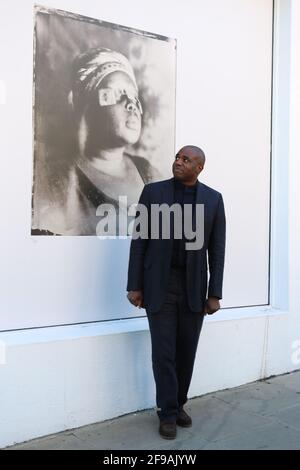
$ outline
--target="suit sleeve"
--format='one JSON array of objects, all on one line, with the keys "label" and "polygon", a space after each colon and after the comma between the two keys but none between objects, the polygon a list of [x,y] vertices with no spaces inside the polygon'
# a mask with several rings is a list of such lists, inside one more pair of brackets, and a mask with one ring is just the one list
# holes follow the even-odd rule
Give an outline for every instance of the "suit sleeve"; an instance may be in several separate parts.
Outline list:
[{"label": "suit sleeve", "polygon": [[218,205],[213,224],[208,246],[208,250],[209,272],[210,274],[208,290],[208,297],[215,297],[222,298],[222,293],[223,277],[225,254],[226,228],[226,222],[223,199],[221,193],[220,195]]},{"label": "suit sleeve", "polygon": [[[134,239],[132,237],[130,248],[129,261],[128,272],[127,287],[127,291],[143,290],[143,282],[144,260],[145,254],[147,247],[149,239],[138,238]],[[150,205],[149,194],[149,185],[145,185],[142,192],[139,200],[139,204],[145,205],[148,211],[148,224],[149,222]]]}]

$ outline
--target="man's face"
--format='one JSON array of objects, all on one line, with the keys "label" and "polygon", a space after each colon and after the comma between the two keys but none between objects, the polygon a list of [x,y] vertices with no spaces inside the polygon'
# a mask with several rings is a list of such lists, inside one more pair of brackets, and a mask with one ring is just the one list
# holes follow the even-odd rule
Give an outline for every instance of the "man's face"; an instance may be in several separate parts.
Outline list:
[{"label": "man's face", "polygon": [[[106,77],[101,85],[104,94],[99,91],[99,104],[101,112],[101,121],[99,125],[106,128],[107,132],[116,143],[118,145],[135,144],[139,139],[141,131],[141,110],[137,104],[138,94],[136,89],[130,78],[124,72],[114,72]],[[119,92],[125,90],[126,94],[118,98],[116,104],[108,105],[101,105],[102,99],[105,99],[105,89],[110,93],[114,93],[116,97]]]},{"label": "man's face", "polygon": [[199,156],[194,153],[192,149],[188,147],[184,147],[176,154],[174,162],[172,167],[174,178],[184,183],[190,183],[195,182],[200,172],[202,171],[203,167],[199,158]]}]

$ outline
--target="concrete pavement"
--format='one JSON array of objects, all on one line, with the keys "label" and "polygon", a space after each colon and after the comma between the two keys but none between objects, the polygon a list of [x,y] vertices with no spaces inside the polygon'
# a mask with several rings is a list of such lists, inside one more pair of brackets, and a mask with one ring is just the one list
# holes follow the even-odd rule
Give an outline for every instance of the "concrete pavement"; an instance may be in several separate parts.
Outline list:
[{"label": "concrete pavement", "polygon": [[262,381],[256,382],[232,389],[217,392],[190,400],[185,408],[193,417],[193,427],[185,429],[178,427],[178,434],[175,440],[169,441],[162,439],[158,433],[158,419],[153,409],[131,414],[107,421],[55,434],[10,447],[8,449],[37,449],[62,450],[67,449],[136,450],[140,449],[149,450],[168,450],[235,449],[300,449],[300,370],[293,373],[275,377]]}]

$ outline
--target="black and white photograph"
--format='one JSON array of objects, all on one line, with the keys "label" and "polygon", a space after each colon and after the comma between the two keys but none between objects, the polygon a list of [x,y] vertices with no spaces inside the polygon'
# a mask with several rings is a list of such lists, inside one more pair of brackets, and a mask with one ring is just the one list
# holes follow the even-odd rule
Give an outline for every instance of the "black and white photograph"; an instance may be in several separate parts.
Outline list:
[{"label": "black and white photograph", "polygon": [[[35,7],[34,60],[34,160],[32,194],[32,235],[97,235],[97,225],[100,219],[96,209],[102,204],[110,204],[118,214],[120,196],[126,196],[125,210],[137,202],[144,185],[168,176],[169,167],[174,155],[175,127],[176,40],[162,36],[57,10]],[[118,225],[113,235],[118,235]]]}]

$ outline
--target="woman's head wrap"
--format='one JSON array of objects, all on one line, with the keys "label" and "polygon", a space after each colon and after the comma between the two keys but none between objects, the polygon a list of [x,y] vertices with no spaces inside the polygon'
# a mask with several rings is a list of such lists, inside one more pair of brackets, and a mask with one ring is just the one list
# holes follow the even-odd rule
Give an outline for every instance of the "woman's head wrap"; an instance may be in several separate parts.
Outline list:
[{"label": "woman's head wrap", "polygon": [[69,102],[75,107],[80,104],[81,98],[91,91],[98,90],[103,79],[110,74],[117,71],[120,71],[128,75],[132,81],[136,89],[138,89],[132,66],[126,57],[122,54],[106,48],[96,48],[98,49],[93,49],[76,57],[73,63],[73,84],[72,89],[69,95]]}]

